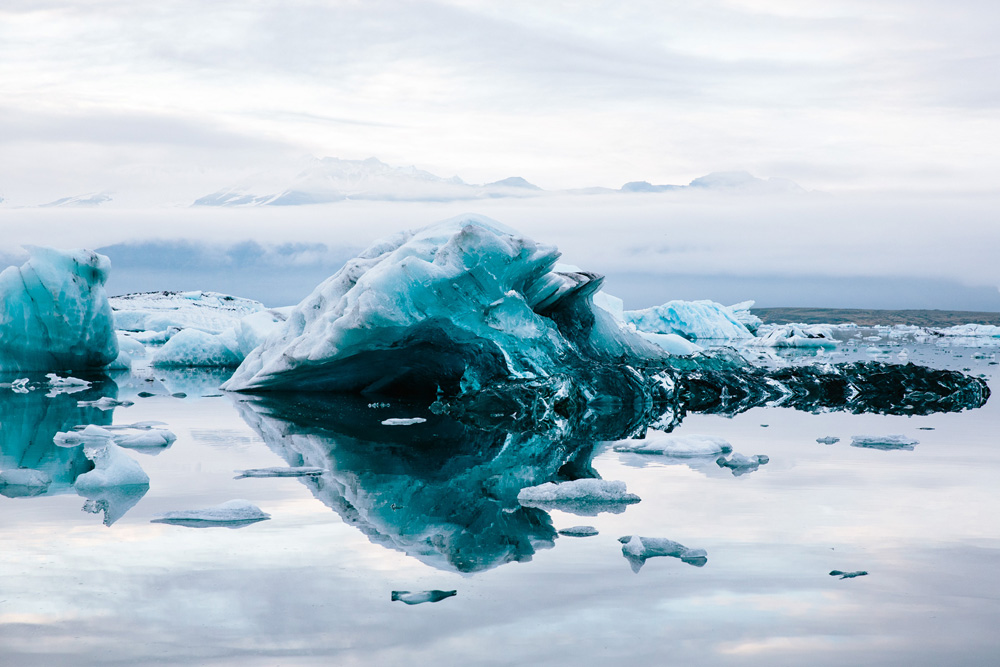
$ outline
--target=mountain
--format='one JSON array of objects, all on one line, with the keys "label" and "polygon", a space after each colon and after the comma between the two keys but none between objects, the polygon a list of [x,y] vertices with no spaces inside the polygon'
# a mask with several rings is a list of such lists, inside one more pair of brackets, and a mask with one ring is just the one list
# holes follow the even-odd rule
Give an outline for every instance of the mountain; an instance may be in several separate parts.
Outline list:
[{"label": "mountain", "polygon": [[40,207],[95,207],[107,202],[113,201],[109,193],[100,192],[61,198],[45,204],[40,205]]},{"label": "mountain", "polygon": [[520,177],[513,177],[483,185],[467,184],[458,177],[444,178],[413,167],[393,167],[373,157],[363,160],[347,160],[331,157],[315,158],[289,182],[279,185],[270,192],[260,192],[246,185],[232,187],[201,197],[193,203],[197,206],[285,206],[324,203],[347,200],[414,201],[441,201],[464,200],[499,197],[523,197],[541,193],[541,189]]}]

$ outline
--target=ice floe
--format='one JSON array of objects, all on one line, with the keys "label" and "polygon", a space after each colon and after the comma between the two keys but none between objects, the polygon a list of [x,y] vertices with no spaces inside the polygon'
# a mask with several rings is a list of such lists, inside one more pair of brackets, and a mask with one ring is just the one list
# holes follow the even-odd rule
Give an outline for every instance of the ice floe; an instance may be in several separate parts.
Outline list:
[{"label": "ice floe", "polygon": [[389,418],[381,421],[381,424],[387,426],[405,426],[418,424],[426,422],[426,419],[418,417],[413,418]]},{"label": "ice floe", "polygon": [[292,477],[304,477],[317,476],[323,474],[324,468],[309,466],[298,466],[290,467],[286,466],[284,467],[271,467],[239,470],[235,479],[248,478]]},{"label": "ice floe", "polygon": [[647,559],[657,557],[670,557],[679,559],[688,564],[701,567],[707,563],[707,552],[703,549],[691,549],[671,540],[664,538],[641,537],[634,535],[620,537],[618,541],[622,543],[622,552],[630,564],[633,571],[638,573]]},{"label": "ice floe", "polygon": [[95,469],[79,476],[74,485],[78,492],[84,493],[109,487],[140,486],[148,486],[149,478],[138,463],[109,437],[102,442],[93,441],[84,443],[84,454],[94,463]]},{"label": "ice floe", "polygon": [[816,443],[827,445],[831,445],[836,443],[840,441],[840,438],[832,436],[823,436],[825,437],[820,437],[816,439]]},{"label": "ice floe", "polygon": [[900,434],[894,434],[890,435],[858,435],[852,436],[851,446],[856,447],[889,450],[899,449],[912,450],[915,445],[919,444],[919,440]]},{"label": "ice floe", "polygon": [[854,578],[861,576],[865,576],[869,574],[868,572],[863,570],[846,572],[838,570],[834,570],[829,573],[830,576],[837,576],[841,579],[845,579]]},{"label": "ice floe", "polygon": [[558,530],[558,535],[573,537],[586,537],[595,536],[599,534],[597,529],[592,526],[582,526],[574,526]]},{"label": "ice floe", "polygon": [[680,458],[690,458],[712,456],[732,452],[732,447],[724,438],[713,436],[696,434],[684,435],[671,435],[655,429],[648,429],[643,439],[632,439],[616,441],[613,445],[614,451],[641,454],[652,454]]},{"label": "ice floe", "polygon": [[625,482],[589,478],[563,482],[550,482],[535,486],[521,489],[517,496],[518,502],[523,506],[558,509],[579,515],[592,516],[600,512],[621,513],[626,506],[640,501],[639,496],[627,492]]},{"label": "ice floe", "polygon": [[128,407],[134,405],[133,401],[125,400],[119,400],[108,397],[104,397],[91,401],[78,401],[78,407],[93,407],[104,411],[113,409],[117,407]]},{"label": "ice floe", "polygon": [[720,457],[715,461],[719,467],[729,468],[734,476],[739,476],[756,471],[760,466],[769,463],[769,456],[760,454],[747,456],[739,453],[732,453],[728,459],[725,457]]},{"label": "ice floe", "polygon": [[457,590],[444,591],[442,590],[429,590],[425,591],[391,591],[391,601],[399,601],[409,605],[438,602],[449,597],[457,595]]},{"label": "ice floe", "polygon": [[48,489],[52,482],[51,476],[44,471],[29,469],[15,469],[0,470],[0,495],[8,497],[28,497],[43,494]]},{"label": "ice floe", "polygon": [[216,506],[200,509],[173,511],[164,513],[151,520],[152,523],[163,523],[191,527],[220,527],[237,528],[261,521],[270,519],[270,515],[264,512],[258,507],[249,501],[241,499],[234,499]]},{"label": "ice floe", "polygon": [[0,370],[13,371],[19,370],[42,371],[58,369],[81,369],[103,368],[116,359],[119,352],[109,303],[104,287],[110,268],[108,257],[86,250],[59,250],[44,247],[26,246],[32,256],[22,267],[9,267],[0,273]]}]

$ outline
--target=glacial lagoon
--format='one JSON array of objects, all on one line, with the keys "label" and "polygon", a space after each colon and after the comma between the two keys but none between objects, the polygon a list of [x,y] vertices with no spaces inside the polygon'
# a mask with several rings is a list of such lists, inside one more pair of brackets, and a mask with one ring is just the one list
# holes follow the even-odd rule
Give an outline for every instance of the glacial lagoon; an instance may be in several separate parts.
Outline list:
[{"label": "glacial lagoon", "polygon": [[[960,412],[905,416],[759,407],[734,415],[687,414],[672,435],[703,434],[726,440],[738,454],[766,454],[768,461],[746,474],[717,464],[716,457],[675,458],[615,451],[611,442],[561,442],[550,435],[479,430],[407,402],[317,398],[280,402],[217,390],[228,371],[164,370],[139,365],[130,373],[102,377],[80,393],[0,390],[2,466],[44,470],[52,480],[44,489],[6,486],[0,505],[3,538],[0,636],[5,664],[395,665],[424,664],[598,664],[627,657],[641,664],[756,665],[843,664],[989,664],[1000,649],[994,629],[1000,619],[1000,506],[997,402]],[[77,451],[52,445],[54,434],[82,424],[122,425],[160,421],[178,437],[169,447],[130,451],[150,478],[149,484],[90,499],[77,494],[71,480],[88,466]],[[994,388],[999,349],[959,338],[907,343],[861,329],[833,351],[746,352],[765,365],[797,365],[876,358],[897,363],[904,348],[911,362],[983,375]],[[509,495],[520,486],[554,475],[622,481],[641,502],[590,508],[519,506]],[[243,498],[271,516],[245,525],[200,527],[153,522],[167,512],[215,506]],[[636,563],[623,554],[622,537],[665,539],[706,554],[702,561],[662,555]],[[239,471],[290,466],[322,467],[322,475],[239,477]],[[901,435],[918,442],[910,447],[852,447],[853,436]],[[107,410],[79,404],[105,396],[134,403]],[[562,535],[557,531],[584,526],[597,530],[593,536]],[[386,420],[415,418],[427,420],[402,426]],[[830,572],[868,573],[843,579]]]}]

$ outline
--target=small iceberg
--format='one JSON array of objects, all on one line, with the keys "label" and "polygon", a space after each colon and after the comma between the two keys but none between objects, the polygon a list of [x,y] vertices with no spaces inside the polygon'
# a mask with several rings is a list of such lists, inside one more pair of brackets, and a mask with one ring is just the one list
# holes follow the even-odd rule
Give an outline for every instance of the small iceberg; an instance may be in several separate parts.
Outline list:
[{"label": "small iceberg", "polygon": [[836,443],[840,441],[840,437],[826,436],[815,439],[817,443],[827,445],[831,445]]},{"label": "small iceberg", "polygon": [[748,346],[780,348],[835,348],[837,345],[831,325],[821,325],[786,324],[784,325],[764,325],[758,332],[757,337],[747,342]]},{"label": "small iceberg", "polygon": [[172,511],[160,515],[156,518],[151,520],[151,523],[162,523],[196,528],[215,527],[240,528],[261,521],[270,519],[270,515],[264,512],[257,506],[246,500],[236,499],[208,508],[193,510]]},{"label": "small iceberg", "polygon": [[121,447],[151,453],[157,453],[170,446],[176,439],[176,435],[171,431],[164,429],[144,429],[137,433],[119,434],[114,435],[115,442]]},{"label": "small iceberg", "polygon": [[920,443],[918,440],[903,435],[895,434],[891,435],[874,436],[870,435],[858,435],[852,436],[851,446],[856,447],[886,450],[913,450],[914,446]]},{"label": "small iceberg", "polygon": [[426,591],[392,591],[391,596],[391,601],[400,601],[408,605],[413,605],[428,602],[438,602],[444,599],[457,595],[457,590],[444,591],[440,590],[430,590]]},{"label": "small iceberg", "polygon": [[424,418],[416,417],[414,418],[390,418],[381,421],[381,424],[387,426],[405,426],[423,423],[427,420]]},{"label": "small iceberg", "polygon": [[51,388],[46,396],[51,398],[61,394],[69,394],[81,392],[90,388],[91,382],[70,376],[62,377],[55,373],[49,373],[45,375],[48,379],[47,384]]},{"label": "small iceberg", "polygon": [[613,445],[614,451],[631,453],[660,455],[681,458],[690,458],[712,456],[730,453],[733,447],[723,438],[713,436],[693,434],[684,436],[673,436],[654,429],[649,429],[644,439],[630,439],[617,441]]},{"label": "small iceberg", "polygon": [[77,407],[92,407],[104,411],[110,410],[119,407],[128,407],[134,405],[133,401],[125,400],[118,400],[108,397],[103,397],[99,399],[91,401],[77,401]]},{"label": "small iceberg", "polygon": [[634,494],[627,493],[625,482],[596,479],[580,479],[558,483],[550,482],[536,486],[524,488],[519,491],[517,499],[522,506],[534,507],[542,509],[557,509],[578,515],[593,516],[601,512],[622,513],[627,505],[640,502],[640,498]]},{"label": "small iceberg", "polygon": [[109,437],[102,442],[84,442],[84,453],[95,465],[94,469],[79,476],[74,485],[77,491],[85,495],[89,492],[95,492],[109,487],[148,486],[149,479],[142,467]]},{"label": "small iceberg", "polygon": [[727,459],[724,457],[719,457],[716,462],[719,467],[724,467],[729,468],[734,476],[739,476],[756,471],[760,466],[769,463],[769,456],[760,454],[747,456],[739,453],[734,453]]},{"label": "small iceberg", "polygon": [[11,498],[22,497],[31,497],[45,493],[52,482],[51,476],[43,471],[28,469],[10,469],[0,472],[0,495]]},{"label": "small iceberg", "polygon": [[677,558],[688,564],[701,567],[707,563],[707,552],[703,549],[691,549],[669,539],[644,537],[629,535],[620,537],[618,541],[622,543],[622,552],[631,565],[633,571],[638,573],[647,559],[655,557],[670,557]]},{"label": "small iceberg", "polygon": [[298,467],[270,467],[241,470],[235,471],[239,473],[234,479],[251,478],[292,477],[319,476],[325,472],[323,468],[304,466]]},{"label": "small iceberg", "polygon": [[574,526],[567,528],[561,529],[557,531],[559,535],[574,537],[589,537],[598,535],[598,530],[591,526]]},{"label": "small iceberg", "polygon": [[844,579],[855,578],[861,576],[865,576],[869,574],[867,571],[856,571],[846,572],[838,570],[834,570],[829,573],[830,576],[839,576],[840,579]]}]

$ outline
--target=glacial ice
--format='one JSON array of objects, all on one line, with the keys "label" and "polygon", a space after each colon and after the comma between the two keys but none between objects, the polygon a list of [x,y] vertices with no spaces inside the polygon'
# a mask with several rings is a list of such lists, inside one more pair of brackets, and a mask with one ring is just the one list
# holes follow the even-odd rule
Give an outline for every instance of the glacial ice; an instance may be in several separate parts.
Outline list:
[{"label": "glacial ice", "polygon": [[586,537],[595,536],[599,534],[597,529],[591,526],[574,526],[558,530],[558,534],[560,535],[572,537]]},{"label": "glacial ice", "polygon": [[828,348],[835,348],[837,344],[831,326],[826,325],[783,324],[785,325],[763,325],[758,331],[757,337],[747,342],[750,346],[773,347]]},{"label": "glacial ice", "polygon": [[737,453],[733,453],[728,459],[725,457],[720,457],[715,461],[719,467],[729,468],[734,476],[741,476],[756,471],[760,466],[769,463],[769,457],[765,455],[745,455]]},{"label": "glacial ice", "polygon": [[627,505],[640,502],[640,498],[634,494],[628,493],[624,482],[585,478],[563,482],[549,482],[539,485],[521,489],[517,496],[517,500],[522,506],[542,508],[558,509],[571,513],[586,516],[593,516],[601,512],[622,513]]},{"label": "glacial ice", "polygon": [[427,420],[419,417],[413,418],[389,418],[381,421],[381,424],[385,426],[405,426],[423,423]]},{"label": "glacial ice", "polygon": [[117,407],[128,407],[135,404],[131,401],[114,399],[110,397],[103,397],[99,399],[91,401],[78,401],[78,407],[94,407],[101,410],[111,410]]},{"label": "glacial ice", "polygon": [[264,512],[258,507],[249,501],[241,499],[234,499],[215,506],[202,509],[173,511],[164,513],[153,519],[150,523],[163,523],[188,527],[218,527],[238,528],[271,518],[270,515]]},{"label": "glacial ice", "polygon": [[840,441],[840,438],[833,436],[823,436],[825,437],[820,437],[816,439],[816,443],[827,445],[831,445],[836,443]]},{"label": "glacial ice", "polygon": [[153,352],[150,363],[157,367],[198,367],[202,366],[221,367],[236,367],[243,361],[234,329],[228,329],[220,334],[207,333],[198,329],[191,328],[181,330],[171,337],[164,345]]},{"label": "glacial ice", "polygon": [[289,477],[296,477],[317,476],[323,474],[324,469],[312,466],[287,466],[285,467],[273,467],[249,469],[237,471],[239,474],[233,479],[250,478]]},{"label": "glacial ice", "polygon": [[143,429],[136,433],[113,434],[114,441],[120,447],[135,450],[146,453],[157,453],[170,446],[176,439],[176,435],[171,431],[164,429]]},{"label": "glacial ice", "polygon": [[97,491],[109,487],[148,486],[149,478],[138,463],[133,459],[109,437],[101,443],[91,442],[84,443],[84,454],[94,463],[95,469],[79,476],[74,485],[77,491],[85,494],[90,491]]},{"label": "glacial ice", "polygon": [[223,388],[230,390],[318,390],[434,397],[441,391],[451,394],[495,380],[544,378],[590,361],[611,363],[622,358],[658,359],[665,354],[619,324],[609,312],[594,306],[591,298],[601,285],[601,277],[585,272],[560,272],[552,270],[559,255],[554,247],[541,245],[487,218],[465,216],[379,241],[315,289],[289,316],[283,326],[250,354]]},{"label": "glacial ice", "polygon": [[29,469],[9,469],[0,471],[0,495],[8,497],[28,497],[42,494],[48,489],[52,482],[51,476],[45,472],[28,468]]},{"label": "glacial ice", "polygon": [[129,294],[110,298],[109,302],[114,312],[115,329],[133,332],[151,331],[165,332],[171,329],[197,329],[204,332],[217,334],[236,326],[243,317],[264,310],[264,305],[257,301],[213,292],[191,291],[187,292],[157,292]]},{"label": "glacial ice", "polygon": [[919,444],[919,440],[900,434],[875,436],[871,435],[858,435],[852,436],[851,446],[856,447],[889,450],[899,449],[912,450],[915,445]]},{"label": "glacial ice", "polygon": [[47,384],[51,389],[48,393],[49,398],[59,394],[69,394],[76,393],[87,390],[92,385],[89,381],[69,376],[67,377],[62,377],[55,373],[50,373],[46,374]]},{"label": "glacial ice", "polygon": [[44,371],[58,369],[82,370],[105,367],[118,356],[117,339],[114,332],[111,309],[104,287],[110,268],[108,257],[86,250],[63,251],[44,247],[26,246],[32,256],[22,267],[9,267],[0,273],[0,371]]},{"label": "glacial ice", "polygon": [[442,590],[429,590],[425,591],[391,591],[391,601],[400,601],[408,605],[414,605],[429,602],[433,603],[457,595],[457,590],[444,591]]},{"label": "glacial ice", "polygon": [[829,573],[830,576],[837,576],[841,579],[845,579],[854,578],[861,576],[865,576],[869,574],[868,572],[863,570],[846,572],[838,570],[834,570]]},{"label": "glacial ice", "polygon": [[691,301],[674,300],[648,309],[629,311],[624,312],[625,321],[632,324],[641,332],[661,334],[676,334],[686,339],[696,341],[708,339],[741,340],[754,337],[745,325],[741,322],[730,308],[709,300]]},{"label": "glacial ice", "polygon": [[707,552],[703,549],[691,549],[669,539],[644,537],[629,535],[618,538],[622,545],[622,552],[630,564],[633,571],[638,573],[647,559],[655,557],[670,557],[677,558],[688,564],[701,567],[707,563]]},{"label": "glacial ice", "polygon": [[713,457],[731,452],[733,447],[724,439],[716,436],[693,434],[680,436],[668,434],[656,429],[649,429],[643,439],[630,439],[618,441],[613,444],[614,451],[641,454],[652,454],[680,458],[687,458],[711,456]]}]

